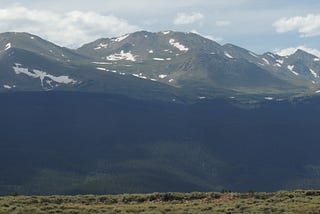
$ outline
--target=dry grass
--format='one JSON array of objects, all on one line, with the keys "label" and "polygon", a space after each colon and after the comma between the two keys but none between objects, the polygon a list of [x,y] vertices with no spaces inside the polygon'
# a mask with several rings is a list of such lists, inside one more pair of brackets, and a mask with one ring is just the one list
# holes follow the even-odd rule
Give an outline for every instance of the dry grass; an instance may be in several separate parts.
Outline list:
[{"label": "dry grass", "polygon": [[130,194],[116,195],[99,195],[65,196],[14,196],[0,197],[0,213],[19,213],[23,214],[46,213],[68,213],[72,214],[79,213],[268,213],[320,213],[320,191],[304,191],[303,190],[290,192],[284,191],[272,193],[177,193]]}]

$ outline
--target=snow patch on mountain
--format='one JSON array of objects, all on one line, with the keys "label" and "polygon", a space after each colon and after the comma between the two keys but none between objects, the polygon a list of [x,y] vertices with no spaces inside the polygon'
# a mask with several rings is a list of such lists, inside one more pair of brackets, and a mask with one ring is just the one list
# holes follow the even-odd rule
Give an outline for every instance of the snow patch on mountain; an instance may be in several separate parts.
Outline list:
[{"label": "snow patch on mountain", "polygon": [[281,59],[277,59],[276,62],[282,65],[284,62],[284,60],[283,59],[279,60]]},{"label": "snow patch on mountain", "polygon": [[275,63],[274,66],[278,67],[282,67],[283,66],[279,63]]},{"label": "snow patch on mountain", "polygon": [[289,65],[287,66],[288,70],[290,70],[294,75],[298,76],[300,74],[298,73],[297,72],[293,70],[295,66],[293,65]]},{"label": "snow patch on mountain", "polygon": [[265,63],[269,65],[270,63],[266,58],[262,58],[262,59]]},{"label": "snow patch on mountain", "polygon": [[115,70],[110,70],[106,68],[100,67],[96,67],[97,70],[109,72],[114,73],[116,73],[121,75],[125,75],[126,74],[121,72],[117,73],[119,72]]},{"label": "snow patch on mountain", "polygon": [[162,74],[161,73],[158,77],[162,79],[166,78],[168,75]]},{"label": "snow patch on mountain", "polygon": [[165,35],[169,34],[171,32],[169,31],[162,31],[161,33]]},{"label": "snow patch on mountain", "polygon": [[320,58],[314,58],[315,63],[316,62],[320,61]]},{"label": "snow patch on mountain", "polygon": [[153,58],[153,60],[158,61],[164,61],[166,59],[160,58]]},{"label": "snow patch on mountain", "polygon": [[11,43],[7,43],[5,47],[5,51],[11,48],[12,47]]},{"label": "snow patch on mountain", "polygon": [[30,69],[22,67],[22,65],[18,63],[15,63],[13,67],[15,73],[18,74],[24,74],[30,77],[35,78],[39,78],[41,82],[42,87],[44,87],[44,85],[43,83],[45,78],[47,78],[57,83],[66,84],[74,84],[78,82],[68,76],[62,75],[64,76],[55,76],[47,73],[47,72],[35,69]]},{"label": "snow patch on mountain", "polygon": [[93,64],[104,65],[111,65],[114,63],[108,62],[92,62]]},{"label": "snow patch on mountain", "polygon": [[107,60],[111,61],[115,61],[124,60],[131,61],[135,62],[136,60],[136,56],[132,55],[130,51],[126,53],[125,53],[122,49],[120,53],[113,54],[106,57]]},{"label": "snow patch on mountain", "polygon": [[96,67],[97,70],[105,71],[109,71],[110,70],[102,67]]},{"label": "snow patch on mountain", "polygon": [[178,42],[177,43],[174,39],[170,39],[169,41],[170,45],[171,45],[183,52],[186,52],[190,49],[186,47]]},{"label": "snow patch on mountain", "polygon": [[130,34],[128,34],[115,38],[113,38],[112,41],[119,42],[120,42],[126,39]]},{"label": "snow patch on mountain", "polygon": [[12,85],[12,86],[5,84],[4,83],[3,88],[8,89],[16,88],[16,85]]},{"label": "snow patch on mountain", "polygon": [[131,74],[134,76],[142,79],[146,79],[148,78],[141,73],[137,74],[133,73],[135,74]]},{"label": "snow patch on mountain", "polygon": [[153,50],[149,50],[150,55],[151,54],[155,52]]},{"label": "snow patch on mountain", "polygon": [[229,58],[233,59],[234,57],[229,54],[228,52],[224,52],[224,55]]},{"label": "snow patch on mountain", "polygon": [[319,78],[319,76],[313,69],[309,69],[311,73],[314,77],[315,78]]},{"label": "snow patch on mountain", "polygon": [[274,99],[273,97],[264,97],[265,100],[269,100],[270,101]]},{"label": "snow patch on mountain", "polygon": [[108,47],[108,44],[106,43],[101,43],[99,44],[98,45],[95,49],[94,47],[94,50],[104,49]]},{"label": "snow patch on mountain", "polygon": [[272,58],[276,58],[275,57],[273,54],[269,53],[266,54]]}]

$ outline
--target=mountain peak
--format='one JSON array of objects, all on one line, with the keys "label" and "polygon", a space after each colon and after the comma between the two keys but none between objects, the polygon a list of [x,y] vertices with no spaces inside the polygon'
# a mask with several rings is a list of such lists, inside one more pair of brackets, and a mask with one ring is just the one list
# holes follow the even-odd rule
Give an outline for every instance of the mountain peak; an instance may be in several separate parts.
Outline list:
[{"label": "mountain peak", "polygon": [[300,46],[296,47],[292,47],[280,50],[276,52],[279,56],[284,56],[282,57],[289,56],[295,54],[298,50],[302,51],[314,56],[315,57],[319,57],[320,59],[320,51],[316,50],[317,49],[310,48],[303,46]]},{"label": "mountain peak", "polygon": [[300,56],[312,58],[313,58],[317,57],[314,55],[313,54],[301,49],[297,49],[295,53],[294,52],[293,56]]},{"label": "mountain peak", "polygon": [[11,40],[13,41],[26,40],[30,42],[30,40],[39,39],[44,40],[39,37],[39,36],[25,32],[3,32],[5,33],[0,33],[0,41],[3,40]]},{"label": "mountain peak", "polygon": [[[215,97],[218,90],[220,94],[226,95],[258,93],[283,93],[288,94],[300,91],[314,90],[320,82],[318,78],[320,71],[318,59],[302,50],[298,50],[290,57],[283,57],[270,53],[259,55],[236,45],[230,44],[221,45],[196,33],[188,33],[172,31],[150,32],[144,30],[111,38],[103,38],[87,44],[78,49],[74,50],[63,48],[34,35],[26,33],[16,33],[12,32],[0,34],[0,68],[4,71],[2,75],[8,79],[2,84],[8,86],[17,85],[13,90],[18,90],[24,84],[29,85],[23,87],[29,89],[31,80],[40,79],[41,87],[52,90],[58,88],[67,80],[71,79],[78,84],[66,84],[62,86],[69,90],[87,90],[101,92],[119,91],[126,84],[128,91],[122,90],[122,94],[131,94],[132,87],[148,86],[148,90],[163,88],[167,91],[179,90],[187,94],[191,93],[193,97]],[[8,81],[11,77],[15,81]]]}]

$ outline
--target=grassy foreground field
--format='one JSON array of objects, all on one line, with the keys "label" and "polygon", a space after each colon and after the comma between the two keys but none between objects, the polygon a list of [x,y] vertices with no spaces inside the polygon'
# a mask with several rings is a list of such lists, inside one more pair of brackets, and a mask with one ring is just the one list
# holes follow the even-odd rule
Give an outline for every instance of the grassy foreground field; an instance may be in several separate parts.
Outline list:
[{"label": "grassy foreground field", "polygon": [[246,193],[167,193],[139,194],[107,195],[55,196],[12,196],[0,197],[0,213],[19,213],[23,214],[46,213],[141,213],[320,213],[320,191],[307,191],[299,190],[290,192],[286,191],[282,191],[273,193],[256,193],[252,192]]}]

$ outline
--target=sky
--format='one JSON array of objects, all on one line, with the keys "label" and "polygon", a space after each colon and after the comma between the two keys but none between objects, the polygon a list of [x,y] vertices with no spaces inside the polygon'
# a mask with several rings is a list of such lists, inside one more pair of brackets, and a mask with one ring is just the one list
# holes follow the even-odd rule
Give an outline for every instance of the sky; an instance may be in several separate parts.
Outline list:
[{"label": "sky", "polygon": [[62,46],[75,48],[99,38],[114,37],[141,30],[155,32],[169,30],[188,32],[194,32],[216,41],[221,44],[230,43],[240,46],[260,54],[268,51],[282,53],[291,52],[297,48],[309,50],[315,54],[320,54],[320,1],[316,0],[207,0],[101,0],[92,0],[88,1],[80,0],[0,0],[0,32],[29,32]]}]

